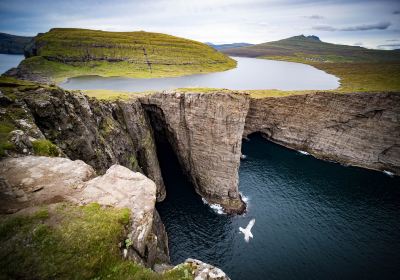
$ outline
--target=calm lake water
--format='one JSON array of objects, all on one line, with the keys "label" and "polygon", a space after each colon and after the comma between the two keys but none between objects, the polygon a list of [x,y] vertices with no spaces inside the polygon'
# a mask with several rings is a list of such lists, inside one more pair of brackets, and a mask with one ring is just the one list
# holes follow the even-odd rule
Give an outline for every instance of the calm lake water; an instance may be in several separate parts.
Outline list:
[{"label": "calm lake water", "polygon": [[198,87],[225,88],[237,90],[264,89],[297,90],[305,90],[309,89],[322,90],[336,89],[339,85],[338,78],[308,65],[296,63],[250,58],[232,57],[238,61],[237,68],[222,72],[192,75],[172,78],[132,79],[133,78],[111,77],[107,78],[96,76],[83,76],[70,79],[59,85],[66,89],[103,89],[129,91],[164,90],[187,87]]},{"label": "calm lake water", "polygon": [[[399,279],[400,271],[400,177],[392,178],[382,173],[360,169],[322,161],[279,146],[255,135],[243,144],[243,152],[248,158],[242,161],[240,169],[240,190],[249,200],[248,212],[245,216],[235,217],[217,214],[205,204],[182,175],[171,151],[163,146],[160,157],[167,190],[167,199],[157,206],[168,233],[172,263],[178,264],[190,256],[221,267],[233,280],[248,279]],[[253,218],[257,219],[252,231],[255,238],[246,244],[238,230],[239,225],[243,227]]]},{"label": "calm lake water", "polygon": [[0,74],[4,73],[5,72],[11,68],[14,67],[18,66],[18,65],[24,58],[24,56],[22,55],[16,55],[4,54],[0,54]]}]

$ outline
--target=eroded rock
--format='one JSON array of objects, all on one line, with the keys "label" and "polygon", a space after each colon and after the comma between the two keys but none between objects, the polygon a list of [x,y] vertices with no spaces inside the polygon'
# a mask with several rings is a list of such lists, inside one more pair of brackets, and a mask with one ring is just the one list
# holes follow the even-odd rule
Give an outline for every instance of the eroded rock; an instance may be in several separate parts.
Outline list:
[{"label": "eroded rock", "polygon": [[229,93],[219,92],[209,94],[168,92],[154,94],[140,99],[151,120],[153,128],[159,137],[165,136],[171,145],[178,158],[182,167],[192,182],[197,192],[211,203],[221,204],[226,212],[240,213],[244,211],[245,207],[238,190],[238,173],[241,151],[241,142],[249,101],[246,95],[233,92]]},{"label": "eroded rock", "polygon": [[354,93],[344,94],[328,92],[320,92],[311,94],[290,96],[274,98],[251,99],[249,112],[247,116],[244,136],[254,132],[260,132],[269,140],[293,149],[305,151],[319,158],[338,162],[348,165],[358,166],[382,171],[387,170],[400,176],[400,93]]}]

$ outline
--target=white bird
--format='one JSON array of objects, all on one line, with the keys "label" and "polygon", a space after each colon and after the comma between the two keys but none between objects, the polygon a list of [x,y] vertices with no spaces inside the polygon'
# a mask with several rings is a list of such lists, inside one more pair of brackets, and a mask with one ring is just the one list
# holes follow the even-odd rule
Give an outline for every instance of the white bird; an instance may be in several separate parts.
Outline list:
[{"label": "white bird", "polygon": [[255,219],[251,219],[246,228],[244,229],[241,227],[239,227],[240,232],[244,234],[244,238],[246,242],[249,242],[249,239],[250,237],[253,238],[253,236],[251,232],[251,230],[255,223]]}]

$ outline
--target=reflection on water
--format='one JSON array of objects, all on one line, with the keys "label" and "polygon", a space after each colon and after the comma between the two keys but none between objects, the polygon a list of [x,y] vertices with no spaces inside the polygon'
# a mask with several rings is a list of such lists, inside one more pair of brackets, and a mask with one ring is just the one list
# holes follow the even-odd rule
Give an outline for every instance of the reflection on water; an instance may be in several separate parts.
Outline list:
[{"label": "reflection on water", "polygon": [[[171,258],[174,263],[180,263],[190,256],[221,267],[233,279],[397,279],[400,271],[400,181],[398,177],[392,178],[382,173],[344,166],[319,160],[268,142],[258,136],[253,136],[249,142],[244,142],[243,153],[247,155],[240,168],[240,189],[249,199],[249,211],[245,216],[235,217],[217,214],[201,201],[180,172],[177,164],[171,161],[173,153],[162,153],[160,158],[167,187],[167,199],[157,206],[169,235]],[[243,235],[239,234],[238,227],[246,225],[251,218],[256,218],[256,223],[253,229],[254,239],[247,243],[243,242]]]},{"label": "reflection on water", "polygon": [[70,79],[59,85],[66,89],[103,89],[129,91],[164,90],[187,87],[198,87],[225,88],[237,90],[264,89],[297,90],[305,90],[310,89],[321,90],[336,89],[339,85],[338,78],[308,65],[296,63],[261,59],[233,57],[238,63],[237,68],[222,72],[192,75],[180,77],[170,78],[137,79],[117,77],[105,78],[97,76],[83,76]]}]

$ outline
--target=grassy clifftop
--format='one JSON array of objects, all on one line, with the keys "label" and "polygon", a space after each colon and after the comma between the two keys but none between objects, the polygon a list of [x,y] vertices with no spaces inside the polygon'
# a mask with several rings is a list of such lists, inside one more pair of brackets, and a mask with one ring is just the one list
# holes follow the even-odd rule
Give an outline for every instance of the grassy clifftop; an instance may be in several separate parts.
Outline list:
[{"label": "grassy clifftop", "polygon": [[68,77],[83,75],[119,76],[143,78],[175,76],[206,72],[222,71],[235,67],[236,62],[225,55],[202,43],[191,40],[176,37],[164,34],[139,31],[140,32],[109,32],[96,30],[57,28],[37,36],[28,51],[28,58],[22,62],[19,68],[24,73],[30,73],[34,76],[47,77],[54,81],[59,81]]}]

